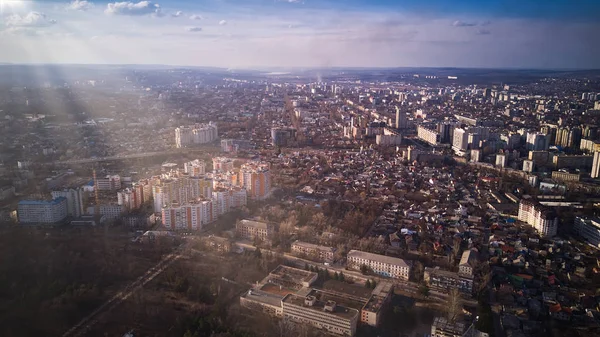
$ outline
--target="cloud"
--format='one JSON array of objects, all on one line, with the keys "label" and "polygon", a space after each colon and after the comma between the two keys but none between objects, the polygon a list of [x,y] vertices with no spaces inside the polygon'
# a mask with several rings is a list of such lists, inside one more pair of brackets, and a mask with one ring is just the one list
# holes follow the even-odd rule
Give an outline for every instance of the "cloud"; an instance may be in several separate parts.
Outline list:
[{"label": "cloud", "polygon": [[11,27],[47,27],[53,25],[57,23],[57,21],[53,19],[48,19],[45,13],[33,12],[29,12],[27,15],[23,16],[16,14],[9,16],[6,20],[6,26]]},{"label": "cloud", "polygon": [[487,29],[478,29],[476,33],[478,34],[476,35],[490,35],[491,33],[491,31]]},{"label": "cloud", "polygon": [[183,11],[177,11],[177,12],[170,15],[173,17],[181,17],[185,14],[184,13]]},{"label": "cloud", "polygon": [[92,2],[85,0],[73,0],[72,2],[67,5],[67,9],[72,10],[86,11],[94,7],[94,5]]},{"label": "cloud", "polygon": [[191,32],[201,32],[202,30],[202,28],[200,27],[188,27],[187,26],[186,31]]},{"label": "cloud", "polygon": [[458,20],[453,22],[452,26],[457,27],[470,27],[475,26],[478,24],[476,23],[470,22],[466,22]]},{"label": "cloud", "polygon": [[491,24],[491,21],[487,20],[482,22],[478,25],[483,26],[487,26]]},{"label": "cloud", "polygon": [[219,25],[223,25],[222,26],[227,24],[227,21],[225,20],[221,20],[219,23]]},{"label": "cloud", "polygon": [[202,16],[197,14],[194,14],[190,16],[189,19],[192,20],[202,20],[203,18]]},{"label": "cloud", "polygon": [[141,1],[137,3],[126,1],[128,2],[122,2],[108,3],[105,12],[106,14],[115,15],[120,15],[139,16],[148,15],[163,16],[160,5],[153,3],[150,1]]}]

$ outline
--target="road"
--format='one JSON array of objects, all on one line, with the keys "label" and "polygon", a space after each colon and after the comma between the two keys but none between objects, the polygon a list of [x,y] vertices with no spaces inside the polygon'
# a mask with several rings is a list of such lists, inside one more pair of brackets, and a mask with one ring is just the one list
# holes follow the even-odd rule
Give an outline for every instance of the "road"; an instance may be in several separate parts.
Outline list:
[{"label": "road", "polygon": [[149,269],[146,273],[127,286],[85,318],[62,335],[63,337],[76,336],[83,336],[92,326],[96,324],[104,313],[111,311],[152,280],[159,275],[181,257],[178,253],[176,254],[170,254],[166,256],[153,267]]}]

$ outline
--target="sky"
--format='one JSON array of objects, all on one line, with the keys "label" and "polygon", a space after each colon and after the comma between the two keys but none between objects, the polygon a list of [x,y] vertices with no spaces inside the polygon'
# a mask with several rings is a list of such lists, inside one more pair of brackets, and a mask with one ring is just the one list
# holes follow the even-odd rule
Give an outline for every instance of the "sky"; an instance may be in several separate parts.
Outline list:
[{"label": "sky", "polygon": [[104,64],[157,64],[191,66],[210,66],[239,69],[307,67],[458,67],[481,68],[589,69],[600,69],[600,0],[240,0],[170,0],[113,2],[86,0],[63,1],[55,0],[0,0],[0,62],[15,63]]}]

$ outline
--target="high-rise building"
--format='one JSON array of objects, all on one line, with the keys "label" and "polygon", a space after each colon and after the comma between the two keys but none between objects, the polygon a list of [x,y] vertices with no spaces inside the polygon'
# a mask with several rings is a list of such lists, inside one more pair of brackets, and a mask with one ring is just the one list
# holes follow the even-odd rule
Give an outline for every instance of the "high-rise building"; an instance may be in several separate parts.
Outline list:
[{"label": "high-rise building", "polygon": [[122,184],[121,183],[121,179],[119,175],[108,175],[105,177],[101,178],[97,178],[97,180],[96,184],[95,184],[99,191],[113,191],[121,189]]},{"label": "high-rise building", "polygon": [[67,198],[63,197],[59,197],[50,201],[38,200],[24,200],[19,202],[17,211],[19,222],[23,224],[48,224],[62,222],[68,216],[67,205]]},{"label": "high-rise building", "polygon": [[219,189],[212,192],[212,199],[218,216],[229,212],[232,208],[236,208],[241,207],[247,204],[247,191],[243,188],[232,188],[228,189]]},{"label": "high-rise building", "polygon": [[204,175],[206,170],[206,164],[205,162],[198,159],[188,162],[184,163],[184,172],[188,174],[193,177]]},{"label": "high-rise building", "polygon": [[213,165],[213,170],[219,172],[228,172],[233,170],[234,166],[233,159],[229,158],[221,157],[216,157],[212,159]]},{"label": "high-rise building", "polygon": [[599,178],[600,176],[600,151],[595,151],[597,152],[594,152],[592,167],[591,172],[591,177],[594,178]]},{"label": "high-rise building", "polygon": [[202,229],[202,226],[211,222],[217,219],[217,217],[212,200],[203,200],[199,201],[193,201],[184,205],[174,204],[167,206],[162,209],[162,223],[166,228],[174,230],[198,230]]},{"label": "high-rise building", "polygon": [[440,133],[435,130],[430,129],[420,124],[417,128],[417,134],[418,138],[432,145],[438,145],[441,141],[441,137]]},{"label": "high-rise building", "polygon": [[296,129],[290,128],[275,127],[271,129],[271,144],[274,146],[287,146],[296,136]]},{"label": "high-rise building", "polygon": [[62,197],[66,198],[67,202],[67,212],[68,216],[75,217],[81,217],[84,213],[84,192],[83,188],[69,188],[61,190],[53,191],[51,193],[53,199],[58,199],[56,198]]},{"label": "high-rise building", "polygon": [[468,134],[466,130],[461,128],[456,128],[454,131],[453,140],[452,145],[453,143],[453,148],[455,152],[462,152],[467,150],[468,148]]},{"label": "high-rise building", "polygon": [[518,219],[534,227],[541,236],[550,237],[557,235],[558,223],[558,218],[552,210],[534,201],[523,199],[519,203]]},{"label": "high-rise building", "polygon": [[175,129],[175,143],[177,148],[181,148],[193,144],[203,144],[212,142],[218,138],[218,132],[217,125],[211,122],[207,124],[198,124],[191,126],[181,126]]},{"label": "high-rise building", "polygon": [[395,124],[397,129],[406,129],[408,125],[407,116],[405,112],[401,112],[399,108],[397,106],[396,109],[396,119]]},{"label": "high-rise building", "polygon": [[534,132],[531,132],[527,133],[526,145],[526,149],[528,150],[537,151],[542,151],[547,150],[549,146],[549,142],[548,141],[547,136],[542,133]]},{"label": "high-rise building", "polygon": [[583,239],[589,244],[595,247],[600,248],[600,217],[581,217],[577,216],[574,221],[574,231],[577,235]]},{"label": "high-rise building", "polygon": [[251,161],[244,164],[240,167],[239,177],[240,185],[246,189],[250,198],[259,200],[267,198],[271,192],[271,183],[270,168],[268,163],[264,162]]}]

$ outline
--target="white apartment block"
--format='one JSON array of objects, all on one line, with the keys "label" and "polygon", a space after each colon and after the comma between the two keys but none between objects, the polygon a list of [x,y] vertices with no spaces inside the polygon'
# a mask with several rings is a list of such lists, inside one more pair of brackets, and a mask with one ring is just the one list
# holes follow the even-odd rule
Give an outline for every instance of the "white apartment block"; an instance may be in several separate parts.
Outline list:
[{"label": "white apartment block", "polygon": [[584,217],[576,217],[574,223],[574,229],[575,233],[583,239],[589,244],[597,248],[600,248],[600,217],[592,217],[588,218]]},{"label": "white apartment block", "polygon": [[74,217],[81,217],[84,213],[84,201],[83,203],[84,190],[81,188],[70,188],[51,192],[53,199],[63,197],[67,199],[67,215]]},{"label": "white apartment block", "polygon": [[435,130],[429,129],[421,125],[420,124],[417,128],[417,134],[418,138],[432,145],[437,145],[440,143],[441,139],[440,133]]},{"label": "white apartment block", "polygon": [[549,209],[536,202],[528,200],[521,200],[519,205],[518,220],[525,222],[535,228],[541,236],[550,237],[557,235],[558,223],[558,219],[554,213]]},{"label": "white apartment block", "polygon": [[198,159],[192,161],[184,163],[184,172],[188,174],[193,177],[197,177],[205,174],[206,170],[206,164],[205,162]]},{"label": "white apartment block", "polygon": [[182,126],[175,129],[175,142],[177,148],[181,148],[191,144],[203,144],[212,142],[218,138],[218,130],[216,124],[210,122],[207,124],[197,124],[193,126]]},{"label": "white apartment block", "polygon": [[347,256],[347,263],[349,268],[357,270],[360,270],[362,265],[365,265],[378,274],[387,277],[408,280],[411,267],[406,261],[402,259],[355,250],[351,250]]},{"label": "white apartment block", "polygon": [[162,208],[162,224],[166,227],[173,230],[198,230],[202,229],[203,225],[210,223],[217,219],[217,215],[213,207],[212,201],[207,200],[189,203],[185,205],[174,205]]}]

